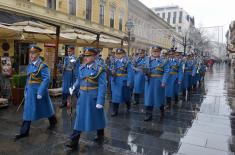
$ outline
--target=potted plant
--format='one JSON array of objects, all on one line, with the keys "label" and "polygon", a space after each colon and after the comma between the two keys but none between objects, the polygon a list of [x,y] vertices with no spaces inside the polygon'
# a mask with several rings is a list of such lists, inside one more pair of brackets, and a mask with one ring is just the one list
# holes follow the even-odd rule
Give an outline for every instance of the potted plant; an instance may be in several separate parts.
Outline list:
[{"label": "potted plant", "polygon": [[12,76],[12,82],[11,80],[12,86],[12,100],[13,104],[18,105],[21,103],[24,97],[24,88],[26,83],[27,75],[25,74],[16,74]]}]

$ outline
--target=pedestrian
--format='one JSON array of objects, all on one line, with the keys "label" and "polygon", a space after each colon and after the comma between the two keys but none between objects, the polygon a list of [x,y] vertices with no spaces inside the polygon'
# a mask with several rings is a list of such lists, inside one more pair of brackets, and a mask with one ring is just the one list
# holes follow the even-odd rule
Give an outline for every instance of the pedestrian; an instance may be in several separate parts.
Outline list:
[{"label": "pedestrian", "polygon": [[78,147],[79,140],[81,132],[87,132],[97,130],[97,136],[94,140],[99,143],[103,141],[104,137],[104,129],[106,125],[104,108],[106,89],[106,73],[103,67],[96,63],[97,53],[97,49],[93,48],[85,48],[84,59],[84,64],[81,65],[78,70],[78,77],[75,83],[70,89],[71,96],[76,87],[79,91],[79,97],[77,101],[76,110],[76,117],[73,132],[70,137],[69,142],[65,144],[68,148],[75,149]]},{"label": "pedestrian", "polygon": [[112,71],[111,69],[112,75],[111,87],[112,91],[112,104],[113,110],[111,116],[117,116],[118,114],[119,105],[123,103],[125,103],[127,108],[127,112],[128,114],[131,106],[131,94],[132,96],[131,88],[133,85],[133,71],[131,63],[126,54],[125,50],[120,48],[121,49],[117,49],[115,54],[115,58],[112,65]]},{"label": "pedestrian", "polygon": [[146,111],[146,113],[144,121],[148,121],[152,120],[152,116],[153,108],[156,107],[160,109],[162,119],[164,116],[165,95],[165,88],[168,76],[169,76],[169,67],[165,59],[161,58],[160,56],[162,49],[160,46],[155,46],[151,48],[151,55],[146,62],[145,71],[146,76],[145,87],[144,103]]},{"label": "pedestrian", "polygon": [[48,66],[39,57],[42,50],[41,48],[35,45],[32,45],[29,51],[30,55],[29,56],[31,61],[27,68],[27,80],[25,88],[24,97],[23,121],[19,134],[15,136],[15,140],[16,140],[29,136],[30,127],[31,121],[35,121],[44,118],[48,118],[50,124],[51,125],[47,128],[51,130],[54,129],[57,122],[55,115],[54,107],[53,107],[49,94],[48,89],[50,81],[50,72]]},{"label": "pedestrian", "polygon": [[77,58],[76,58],[74,54],[75,48],[75,47],[71,45],[72,46],[68,46],[67,53],[68,51],[68,56],[65,56],[64,60],[63,71],[63,75],[62,92],[62,102],[59,107],[62,108],[66,107],[67,105],[67,100],[69,96],[69,89],[72,85],[75,80],[76,76],[77,73],[75,72],[77,67],[78,67],[79,62]]}]

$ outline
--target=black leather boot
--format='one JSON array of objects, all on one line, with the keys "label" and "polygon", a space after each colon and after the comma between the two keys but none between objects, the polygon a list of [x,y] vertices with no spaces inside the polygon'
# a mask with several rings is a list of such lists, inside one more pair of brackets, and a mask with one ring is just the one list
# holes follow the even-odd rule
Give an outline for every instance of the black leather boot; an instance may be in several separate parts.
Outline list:
[{"label": "black leather boot", "polygon": [[160,117],[163,118],[164,118],[165,114],[164,105],[161,105],[160,108],[160,113],[161,113]]},{"label": "black leather boot", "polygon": [[98,143],[102,143],[104,140],[104,129],[100,129],[98,130],[97,131],[97,135],[94,139],[94,141]]},{"label": "black leather boot", "polygon": [[151,106],[147,106],[146,109],[146,113],[144,121],[147,121],[145,122],[150,121],[152,120],[152,115],[153,107]]},{"label": "black leather boot", "polygon": [[114,117],[118,115],[118,111],[119,105],[118,103],[114,103],[112,104],[113,106],[113,110],[111,114],[111,117]]},{"label": "black leather boot", "polygon": [[48,128],[46,129],[51,130],[55,129],[57,122],[56,116],[54,115],[48,118],[50,124]]},{"label": "black leather boot", "polygon": [[67,147],[71,149],[73,149],[73,150],[78,148],[79,138],[80,140],[80,133],[82,132],[76,131],[74,130],[72,135],[70,136],[70,140],[65,144],[66,146]]},{"label": "black leather boot", "polygon": [[177,104],[179,100],[178,97],[178,95],[175,95],[175,104]]},{"label": "black leather boot", "polygon": [[61,108],[67,107],[67,97],[68,95],[67,94],[63,94],[62,97],[62,101],[60,105],[58,106]]},{"label": "black leather boot", "polygon": [[134,105],[138,105],[139,103],[140,98],[140,94],[134,94],[134,98],[135,102]]},{"label": "black leather boot", "polygon": [[166,100],[166,108],[169,109],[171,108],[171,97],[167,97]]},{"label": "black leather boot", "polygon": [[23,121],[20,131],[20,134],[15,135],[14,140],[17,141],[18,140],[29,136],[29,133],[31,121]]},{"label": "black leather boot", "polygon": [[131,104],[131,103],[132,102],[128,101],[126,103],[126,109],[127,107],[126,112],[129,113],[130,112]]}]

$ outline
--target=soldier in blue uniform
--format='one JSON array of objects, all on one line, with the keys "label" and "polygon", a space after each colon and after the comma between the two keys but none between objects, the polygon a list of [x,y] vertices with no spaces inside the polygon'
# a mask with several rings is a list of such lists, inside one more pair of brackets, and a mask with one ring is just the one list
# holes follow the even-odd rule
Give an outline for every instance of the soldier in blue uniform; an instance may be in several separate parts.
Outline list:
[{"label": "soldier in blue uniform", "polygon": [[98,52],[96,62],[99,66],[102,66],[105,70],[106,66],[104,59],[103,59],[101,54],[102,50],[103,49],[98,49]]},{"label": "soldier in blue uniform", "polygon": [[178,83],[181,83],[182,81],[182,69],[178,60],[175,53],[177,53],[175,48],[173,48],[169,50],[169,56],[168,63],[170,71],[169,72],[169,76],[167,80],[166,91],[166,98],[168,106],[170,107],[171,105],[172,98],[174,98],[176,104],[178,101],[178,93],[177,89],[179,88]]},{"label": "soldier in blue uniform", "polygon": [[68,51],[68,57],[67,55],[64,59],[63,74],[62,92],[62,102],[60,106],[60,108],[66,107],[67,105],[67,99],[69,95],[69,89],[72,85],[75,80],[76,76],[76,67],[80,67],[77,65],[79,64],[76,57],[75,58],[74,53],[75,47],[73,46],[68,46],[67,53]]},{"label": "soldier in blue uniform", "polygon": [[71,89],[70,87],[70,94],[72,94],[76,87],[79,89],[79,96],[76,107],[76,116],[73,133],[71,134],[70,139],[66,146],[73,149],[77,148],[81,132],[87,132],[97,130],[97,136],[95,139],[96,142],[102,142],[104,138],[104,129],[106,125],[104,108],[106,89],[106,73],[102,66],[98,65],[95,61],[97,53],[97,49],[93,48],[85,48],[84,59],[84,64],[80,65],[78,73],[79,75],[75,83]]},{"label": "soldier in blue uniform", "polygon": [[188,54],[186,60],[185,60],[184,75],[183,89],[183,93],[184,97],[186,95],[186,91],[190,92],[192,88],[192,75],[194,71],[195,67],[194,69],[194,65],[192,59],[191,54]]},{"label": "soldier in blue uniform", "polygon": [[182,85],[184,74],[184,62],[182,52],[178,51],[177,53],[176,51],[176,60],[177,58],[179,68],[178,73],[178,82],[175,88],[175,101],[176,101],[175,103],[179,102],[178,101],[178,97],[179,95],[182,91]]},{"label": "soldier in blue uniform", "polygon": [[140,100],[141,96],[142,98],[144,94],[145,78],[145,75],[143,71],[145,66],[146,59],[145,54],[145,50],[141,49],[139,49],[138,52],[138,56],[135,60],[134,58],[133,64],[134,74],[134,87],[133,92],[134,94],[135,104],[139,104]]},{"label": "soldier in blue uniform", "polygon": [[145,87],[144,103],[146,110],[146,115],[144,121],[148,121],[152,120],[152,113],[154,106],[160,109],[161,113],[161,118],[165,117],[164,116],[165,95],[165,88],[168,76],[169,76],[169,68],[167,63],[166,60],[162,59],[160,56],[162,48],[158,46],[154,46],[151,50],[151,56],[147,59],[146,63],[145,72],[146,76]]},{"label": "soldier in blue uniform", "polygon": [[127,112],[129,112],[131,104],[131,88],[133,85],[133,71],[131,63],[126,55],[125,50],[123,49],[117,49],[116,52],[114,61],[111,68],[112,68],[111,73],[112,71],[112,79],[111,83],[112,95],[112,101],[113,111],[111,115],[112,116],[117,116],[118,114],[119,104],[126,103],[127,107]]},{"label": "soldier in blue uniform", "polygon": [[23,122],[20,130],[20,134],[19,134],[15,136],[15,140],[17,140],[28,136],[29,134],[30,127],[31,121],[39,120],[40,119],[44,118],[48,118],[50,125],[47,129],[54,129],[57,122],[55,115],[54,108],[51,101],[48,90],[50,79],[50,72],[48,66],[42,61],[43,60],[39,57],[42,50],[39,46],[32,45],[30,48],[30,61],[31,61],[27,68],[27,80],[25,88],[24,101],[23,118]]}]

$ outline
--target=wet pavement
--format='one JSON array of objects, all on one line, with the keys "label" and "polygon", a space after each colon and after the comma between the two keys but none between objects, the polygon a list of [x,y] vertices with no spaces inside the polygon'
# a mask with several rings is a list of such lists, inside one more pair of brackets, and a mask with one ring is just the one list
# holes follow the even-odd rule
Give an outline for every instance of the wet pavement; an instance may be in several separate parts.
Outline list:
[{"label": "wet pavement", "polygon": [[113,118],[110,117],[109,105],[108,100],[106,106],[108,127],[105,130],[105,140],[103,145],[98,145],[92,141],[96,133],[94,132],[82,134],[80,142],[80,150],[73,152],[67,151],[64,145],[69,135],[72,131],[73,122],[70,121],[70,117],[67,114],[66,109],[61,110],[57,107],[61,98],[52,98],[55,105],[59,122],[56,131],[47,131],[48,122],[46,119],[31,123],[32,125],[29,137],[16,142],[13,141],[14,134],[18,133],[21,123],[22,111],[16,112],[17,107],[11,106],[7,109],[0,109],[0,155],[16,154],[29,155],[34,154],[54,155],[73,154],[88,155],[133,154],[162,155],[174,154],[175,155],[227,155],[234,154],[235,148],[235,84],[233,70],[225,65],[220,66],[216,66],[207,73],[204,87],[199,88],[192,93],[189,101],[183,101],[166,111],[166,115],[164,120],[160,119],[158,109],[154,113],[154,120],[151,122],[144,122],[144,112],[143,105],[133,106],[130,114],[125,114],[125,107],[120,109],[120,116]]}]

